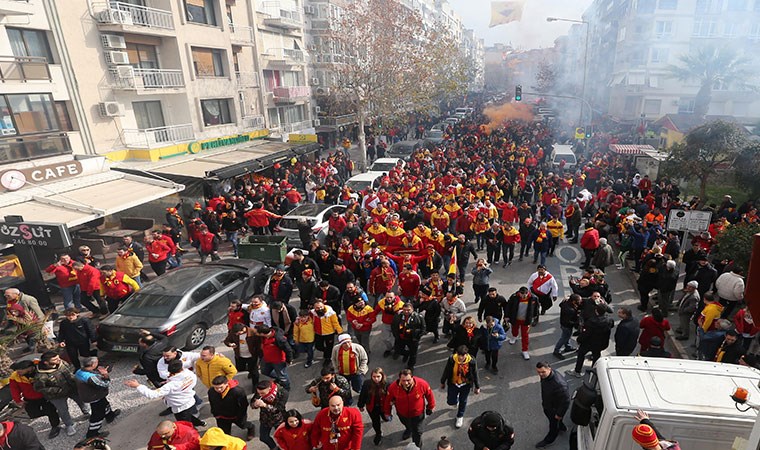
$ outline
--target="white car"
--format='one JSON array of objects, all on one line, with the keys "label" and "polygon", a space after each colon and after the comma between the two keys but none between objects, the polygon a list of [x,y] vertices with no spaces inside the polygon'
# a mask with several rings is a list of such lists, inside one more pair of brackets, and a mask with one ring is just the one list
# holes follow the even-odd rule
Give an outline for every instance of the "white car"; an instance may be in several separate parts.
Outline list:
[{"label": "white car", "polygon": [[312,232],[322,244],[324,242],[328,228],[328,221],[333,211],[339,214],[345,213],[346,207],[343,205],[311,204],[307,203],[297,207],[284,215],[279,224],[282,234],[286,236],[286,242],[289,248],[295,247],[300,248],[302,245],[299,234],[298,225],[299,219],[304,219],[311,228]]},{"label": "white car", "polygon": [[406,164],[403,159],[397,158],[379,158],[373,162],[368,171],[368,173],[387,173],[401,162],[402,169]]},{"label": "white car", "polygon": [[383,174],[380,172],[368,172],[366,173],[359,174],[350,178],[345,182],[345,186],[355,193],[367,190],[369,188],[378,189]]}]

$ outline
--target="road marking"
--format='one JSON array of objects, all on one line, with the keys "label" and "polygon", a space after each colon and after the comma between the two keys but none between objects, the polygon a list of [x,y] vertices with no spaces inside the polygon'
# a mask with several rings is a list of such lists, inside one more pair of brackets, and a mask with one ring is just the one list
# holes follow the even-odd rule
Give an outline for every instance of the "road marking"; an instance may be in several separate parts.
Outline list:
[{"label": "road marking", "polygon": [[[555,256],[562,262],[568,264],[577,264],[582,260],[583,256],[578,248],[571,245],[567,245],[558,247],[555,252]],[[568,251],[574,254],[572,258],[568,259],[562,254]]]}]

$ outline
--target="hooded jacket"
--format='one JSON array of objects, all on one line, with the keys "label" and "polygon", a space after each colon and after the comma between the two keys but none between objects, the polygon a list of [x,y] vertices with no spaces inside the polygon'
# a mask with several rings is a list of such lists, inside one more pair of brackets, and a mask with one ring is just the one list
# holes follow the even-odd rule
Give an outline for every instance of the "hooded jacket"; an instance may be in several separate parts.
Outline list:
[{"label": "hooded jacket", "polygon": [[173,446],[177,450],[200,450],[200,444],[199,442],[200,436],[191,423],[184,421],[175,421],[176,430],[172,437],[165,441],[155,432],[152,434],[148,444],[147,450],[164,450],[166,445]]},{"label": "hooded jacket", "polygon": [[4,427],[4,434],[0,438],[0,449],[5,450],[45,450],[45,447],[40,443],[34,430],[30,427],[21,423],[12,421],[0,422],[0,426]]},{"label": "hooded jacket", "polygon": [[208,429],[204,435],[200,440],[200,444],[208,448],[213,448],[220,447],[225,450],[246,450],[246,443],[242,439],[225,434],[219,427],[213,427]]},{"label": "hooded jacket", "polygon": [[33,385],[34,389],[44,395],[46,399],[54,399],[70,397],[76,392],[76,383],[72,366],[65,361],[62,361],[56,368],[44,368],[42,365],[38,366],[37,373],[34,379]]}]

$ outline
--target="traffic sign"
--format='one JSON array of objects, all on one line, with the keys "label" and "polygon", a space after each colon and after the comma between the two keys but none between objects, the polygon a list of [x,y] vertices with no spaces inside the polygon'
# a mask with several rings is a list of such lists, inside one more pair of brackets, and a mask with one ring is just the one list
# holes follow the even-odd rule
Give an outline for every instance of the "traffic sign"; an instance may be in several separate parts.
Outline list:
[{"label": "traffic sign", "polygon": [[577,127],[575,130],[575,139],[580,140],[586,139],[585,127]]},{"label": "traffic sign", "polygon": [[675,210],[676,209],[670,211],[668,219],[668,229],[678,231],[703,232],[708,230],[711,220],[712,213],[708,211],[697,211]]}]

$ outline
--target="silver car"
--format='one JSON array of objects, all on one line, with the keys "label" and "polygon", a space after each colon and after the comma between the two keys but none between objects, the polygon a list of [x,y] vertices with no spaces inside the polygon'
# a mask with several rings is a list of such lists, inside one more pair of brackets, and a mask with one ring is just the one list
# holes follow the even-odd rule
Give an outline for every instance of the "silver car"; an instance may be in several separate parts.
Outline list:
[{"label": "silver car", "polygon": [[328,230],[328,221],[333,211],[342,214],[347,208],[343,205],[313,204],[304,204],[295,208],[286,214],[281,220],[279,225],[284,236],[285,234],[288,248],[301,248],[302,246],[298,228],[299,224],[299,219],[304,219],[311,229],[311,233],[318,239],[320,243],[324,243]]}]

